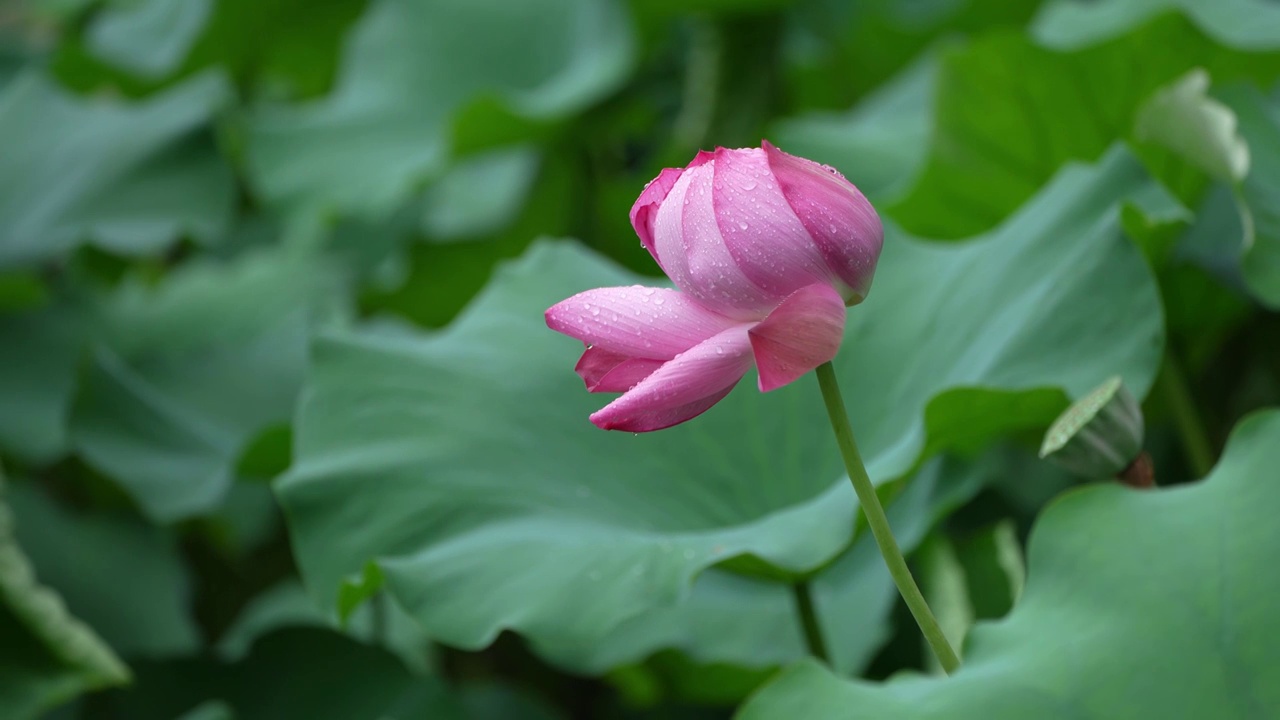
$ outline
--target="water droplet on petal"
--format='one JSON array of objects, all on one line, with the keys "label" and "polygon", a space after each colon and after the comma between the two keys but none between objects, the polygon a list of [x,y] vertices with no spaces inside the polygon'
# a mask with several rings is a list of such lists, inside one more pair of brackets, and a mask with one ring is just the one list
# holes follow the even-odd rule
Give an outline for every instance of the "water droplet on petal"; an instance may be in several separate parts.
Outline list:
[{"label": "water droplet on petal", "polygon": [[741,221],[738,226],[743,230],[745,230],[749,228],[749,224],[745,221]]}]

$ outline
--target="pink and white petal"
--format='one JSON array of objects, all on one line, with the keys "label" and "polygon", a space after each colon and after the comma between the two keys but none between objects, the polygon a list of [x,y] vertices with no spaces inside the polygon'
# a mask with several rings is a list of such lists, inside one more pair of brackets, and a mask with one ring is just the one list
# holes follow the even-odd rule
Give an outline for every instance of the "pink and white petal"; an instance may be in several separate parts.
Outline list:
[{"label": "pink and white petal", "polygon": [[583,380],[589,392],[624,392],[634,386],[661,366],[666,361],[643,358],[634,358],[597,347],[588,347],[574,369]]},{"label": "pink and white petal", "polygon": [[843,338],[846,315],[844,301],[840,294],[828,285],[819,283],[802,288],[791,295],[763,320],[750,330],[749,336],[759,375],[759,389],[764,393],[790,383],[836,356]]},{"label": "pink and white petal", "polygon": [[717,222],[713,199],[712,183],[715,170],[713,164],[702,164],[688,170],[671,194],[671,200],[659,213],[656,236],[660,254],[671,259],[668,274],[681,289],[708,305],[726,314],[743,319],[755,319],[780,300],[747,278],[726,247]]},{"label": "pink and white petal", "polygon": [[861,192],[834,169],[786,153],[765,141],[763,145],[773,172],[779,183],[783,195],[813,240],[829,267],[852,292],[845,295],[847,304],[855,304],[863,299],[869,291],[883,243],[883,226],[874,208]]},{"label": "pink and white petal", "polygon": [[640,432],[658,430],[689,420],[705,411],[725,396],[752,365],[751,345],[748,335],[749,324],[742,324],[711,337],[664,364],[634,387],[590,417],[591,421],[600,428]]},{"label": "pink and white petal", "polygon": [[666,168],[653,180],[647,184],[630,211],[631,222],[644,247],[648,250],[660,267],[666,271],[666,267],[657,247],[654,228],[659,208],[664,204],[684,171],[702,165],[714,158],[714,154],[700,150],[693,160],[684,169],[674,168]]},{"label": "pink and white petal", "polygon": [[666,168],[653,180],[647,184],[629,213],[632,225],[644,246],[661,267],[662,263],[654,247],[653,234],[653,222],[658,209],[666,198],[684,170],[677,168]]},{"label": "pink and white petal", "polygon": [[721,148],[717,152],[714,164],[713,193],[715,216],[728,252],[750,281],[770,293],[775,303],[801,287],[816,282],[831,283],[837,279],[828,267],[816,244],[784,196],[781,187],[771,171],[768,157],[763,149],[755,148],[734,150]]},{"label": "pink and white petal", "polygon": [[598,288],[579,293],[549,308],[544,315],[550,328],[591,345],[630,357],[667,360],[708,338],[734,325],[735,321],[704,307],[691,298],[673,289],[637,286]]}]

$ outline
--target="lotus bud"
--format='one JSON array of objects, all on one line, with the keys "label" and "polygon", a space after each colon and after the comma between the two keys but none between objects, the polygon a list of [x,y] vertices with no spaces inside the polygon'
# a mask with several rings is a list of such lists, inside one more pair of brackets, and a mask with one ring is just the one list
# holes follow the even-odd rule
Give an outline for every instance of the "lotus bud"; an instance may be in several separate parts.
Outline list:
[{"label": "lotus bud", "polygon": [[1149,462],[1142,450],[1144,435],[1144,421],[1140,405],[1118,377],[1112,377],[1074,403],[1056,419],[1046,434],[1040,452],[1040,457],[1049,459],[1080,477],[1091,479],[1119,477],[1131,470],[1138,471],[1147,468],[1147,479],[1134,478],[1130,484],[1150,486]]}]

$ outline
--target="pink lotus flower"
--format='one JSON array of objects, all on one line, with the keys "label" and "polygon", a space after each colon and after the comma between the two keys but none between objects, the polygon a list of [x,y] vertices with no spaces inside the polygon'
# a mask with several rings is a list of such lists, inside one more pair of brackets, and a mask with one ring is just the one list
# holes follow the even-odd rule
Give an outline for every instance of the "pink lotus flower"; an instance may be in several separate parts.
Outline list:
[{"label": "pink lotus flower", "polygon": [[645,247],[678,289],[619,287],[588,290],[547,309],[547,326],[584,342],[587,347],[576,367],[589,391],[624,393],[589,418],[600,428],[642,432],[662,429],[696,417],[727,395],[753,365],[759,369],[759,390],[766,392],[787,384],[835,357],[843,335],[846,305],[858,304],[868,293],[883,241],[883,228],[876,212],[858,189],[832,169],[783,152],[765,141],[760,148],[703,150],[685,169],[666,169],[644,189],[631,211],[631,222]]}]

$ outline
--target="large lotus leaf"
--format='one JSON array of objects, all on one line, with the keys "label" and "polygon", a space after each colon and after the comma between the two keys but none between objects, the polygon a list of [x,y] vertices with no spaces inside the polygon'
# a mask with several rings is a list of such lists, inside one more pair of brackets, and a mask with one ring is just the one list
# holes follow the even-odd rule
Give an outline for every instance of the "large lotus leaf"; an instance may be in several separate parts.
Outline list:
[{"label": "large lotus leaf", "polygon": [[[596,430],[585,418],[605,400],[585,393],[571,368],[581,346],[544,328],[543,309],[577,290],[640,280],[569,244],[541,243],[499,277],[452,326],[434,335],[379,331],[336,334],[320,339],[295,425],[295,465],[277,484],[305,581],[325,607],[349,606],[384,578],[393,596],[436,637],[461,647],[482,647],[504,628],[516,628],[544,648],[580,647],[585,655],[629,618],[681,602],[700,570],[748,554],[785,571],[813,571],[848,547],[857,506],[842,472],[812,379],[763,396],[746,383],[708,414],[678,429],[635,437]],[[891,231],[872,296],[851,314],[839,372],[872,476],[882,482],[901,476],[918,462],[925,447],[976,446],[1005,429],[1047,423],[1064,402],[1059,387],[1076,396],[1109,374],[1121,373],[1136,393],[1146,393],[1161,350],[1161,313],[1153,281],[1136,248],[1119,231],[1118,201],[1152,189],[1137,161],[1119,151],[1094,168],[1070,168],[996,234],[959,245],[922,242]]]},{"label": "large lotus leaf", "polygon": [[1038,41],[1047,46],[1065,49],[1073,49],[1114,38],[1162,13],[1180,11],[1192,19],[1199,28],[1219,43],[1240,49],[1273,50],[1280,48],[1280,7],[1265,0],[1108,0],[1104,2],[1084,2],[1080,0],[1054,0],[1043,7],[1030,28]]},{"label": "large lotus leaf", "polygon": [[[766,579],[744,576],[713,566],[697,577],[687,597],[680,604],[653,609],[624,621],[595,646],[543,647],[544,653],[561,664],[597,673],[664,649],[677,649],[698,663],[728,663],[751,669],[774,667],[808,656],[792,591],[787,585]],[[890,634],[889,614],[897,594],[872,537],[863,532],[848,551],[810,580],[825,643],[835,666],[853,672],[862,669]],[[973,496],[995,471],[989,459],[966,465],[940,458],[930,462],[908,482],[906,489],[886,510],[903,552],[910,553],[934,523]]]},{"label": "large lotus leaf", "polygon": [[248,121],[248,163],[255,186],[269,201],[374,213],[390,211],[446,159],[450,116],[460,106],[481,94],[497,94],[522,114],[539,117],[553,116],[577,110],[615,87],[631,63],[632,45],[626,15],[615,0],[532,0],[515,4],[502,0],[447,0],[425,3],[414,0],[375,0],[352,33],[335,89],[328,98],[304,105],[265,105],[254,111]]},{"label": "large lotus leaf", "polygon": [[7,145],[0,161],[0,253],[0,268],[40,262],[57,256],[85,241],[119,254],[134,255],[156,252],[185,234],[209,242],[224,232],[235,204],[232,172],[218,155],[206,128],[214,111],[228,96],[227,86],[218,76],[206,75],[142,102],[126,103],[73,97],[33,70],[12,81],[0,96],[0,133]]},{"label": "large lotus leaf", "polygon": [[191,613],[189,580],[175,541],[163,531],[129,517],[74,512],[62,507],[34,487],[28,484],[11,487],[10,502],[17,517],[16,534],[42,581],[59,591],[71,610],[92,626],[116,651],[129,658],[171,656],[194,651],[199,644],[199,632]]},{"label": "large lotus leaf", "polygon": [[[15,538],[13,514],[0,494],[0,638],[5,639],[0,645],[0,713],[14,720],[36,717],[40,712],[84,691],[127,682],[131,674],[107,645],[85,623],[73,616],[57,593],[41,583],[45,579],[42,573],[37,574]],[[23,515],[22,523],[34,522]]]},{"label": "large lotus leaf", "polygon": [[1280,586],[1273,564],[1280,551],[1280,529],[1274,521],[1280,498],[1274,470],[1280,461],[1280,412],[1270,411],[1249,417],[1236,429],[1218,466],[1204,482],[1151,491],[1135,491],[1114,485],[1097,485],[1066,494],[1047,509],[1033,531],[1029,545],[1027,585],[1018,605],[1005,621],[976,626],[966,649],[964,668],[949,678],[898,677],[885,684],[840,680],[814,663],[797,665],[768,686],[740,713],[743,720],[786,718],[945,718],[949,719],[1170,717],[1272,718],[1280,708],[1280,620],[1273,605]]},{"label": "large lotus leaf", "polygon": [[154,288],[132,281],[119,289],[102,310],[105,326],[71,413],[71,444],[87,461],[119,482],[152,520],[167,522],[208,511],[221,501],[232,481],[238,458],[258,433],[289,418],[303,378],[310,330],[318,313],[319,300],[340,297],[332,272],[316,258],[275,251],[245,255],[230,263],[198,262],[186,265]]},{"label": "large lotus leaf", "polygon": [[1119,139],[1132,136],[1136,111],[1154,91],[1195,67],[1204,67],[1217,83],[1244,78],[1266,82],[1280,75],[1280,54],[1248,54],[1228,49],[1206,38],[1183,16],[1163,16],[1123,36],[1079,51],[1061,52],[1045,49],[1019,33],[993,33],[960,48],[943,51],[938,77],[932,150],[921,176],[909,194],[887,210],[910,231],[934,238],[961,238],[994,226],[1036,192],[1067,160],[1094,159]]}]

